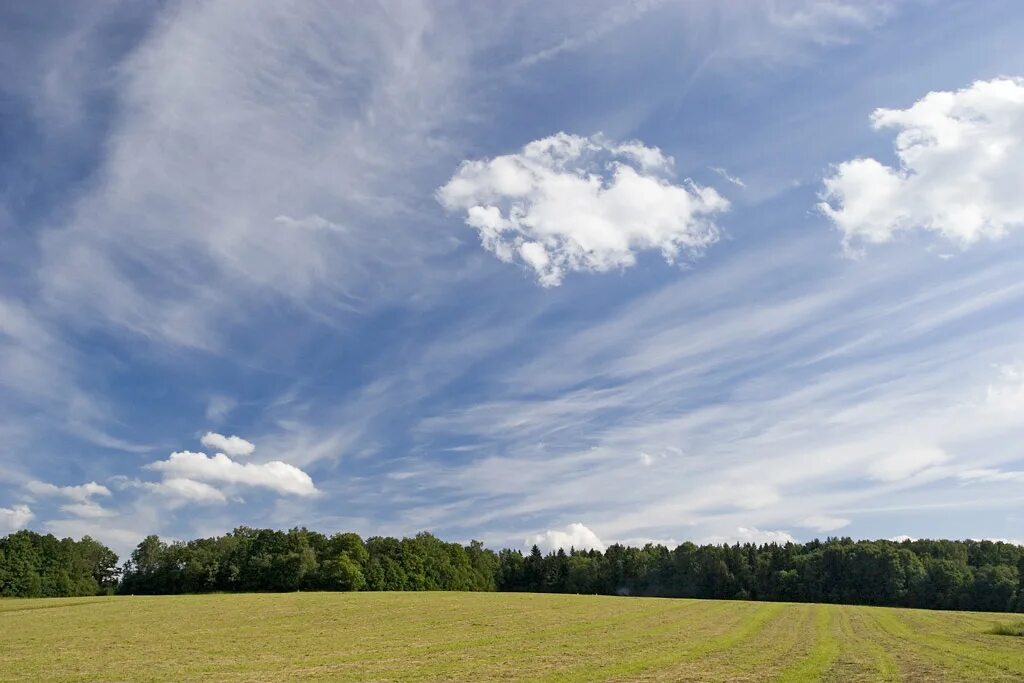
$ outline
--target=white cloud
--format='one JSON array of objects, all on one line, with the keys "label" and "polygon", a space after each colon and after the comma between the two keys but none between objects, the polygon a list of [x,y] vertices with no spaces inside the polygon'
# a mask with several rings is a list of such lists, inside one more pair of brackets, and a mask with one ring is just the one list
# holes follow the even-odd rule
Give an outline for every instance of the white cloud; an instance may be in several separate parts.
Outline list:
[{"label": "white cloud", "polygon": [[820,209],[842,231],[845,244],[888,242],[899,232],[918,229],[935,232],[964,247],[983,239],[995,239],[1024,226],[1024,139],[1024,78],[999,78],[988,81],[978,81],[959,91],[931,92],[907,109],[876,109],[871,118],[874,129],[890,128],[898,130],[896,142],[897,167],[890,167],[872,158],[858,158],[840,163],[825,181]]},{"label": "white cloud", "polygon": [[113,516],[114,513],[108,510],[92,499],[96,496],[110,497],[111,493],[107,487],[96,482],[91,481],[81,485],[69,486],[60,486],[40,481],[34,480],[26,483],[25,488],[31,493],[37,496],[57,496],[65,498],[74,502],[60,506],[61,511],[83,518],[100,518]]},{"label": "white cloud", "polygon": [[850,520],[833,516],[823,515],[813,515],[805,518],[800,522],[799,526],[816,530],[822,532],[834,531],[845,527],[850,524]]},{"label": "white cloud", "polygon": [[572,548],[585,550],[594,549],[602,551],[607,547],[596,534],[583,524],[578,522],[570,524],[563,530],[549,530],[526,539],[524,544],[527,548],[536,545],[544,552],[551,552],[560,549],[568,551]]},{"label": "white cloud", "polygon": [[0,533],[8,533],[13,532],[25,527],[34,517],[33,511],[26,505],[22,504],[10,508],[0,507]]},{"label": "white cloud", "polygon": [[274,220],[286,228],[304,230],[323,230],[345,232],[345,227],[339,224],[326,219],[316,213],[308,216],[298,219],[285,215],[279,215]]},{"label": "white cloud", "polygon": [[107,487],[92,481],[78,486],[57,486],[49,483],[38,481],[29,481],[25,486],[31,493],[44,496],[53,495],[61,496],[80,503],[91,503],[91,496],[110,496],[111,492]]},{"label": "white cloud", "polygon": [[950,456],[939,448],[930,446],[919,446],[902,449],[880,458],[871,463],[868,468],[869,474],[874,478],[881,481],[897,481],[921,474],[950,460]]},{"label": "white cloud", "polygon": [[145,490],[169,501],[173,508],[185,503],[214,503],[219,504],[226,503],[228,499],[224,492],[206,483],[183,477],[170,477],[158,482],[148,482],[122,476],[114,477],[117,483],[118,488],[127,489]]},{"label": "white cloud", "polygon": [[700,186],[688,180],[676,185],[667,177],[675,162],[658,149],[635,141],[617,145],[599,135],[589,138],[563,133],[528,143],[520,152],[484,160],[464,161],[448,183],[438,190],[438,200],[449,210],[464,210],[466,223],[479,231],[483,247],[505,262],[521,261],[531,269],[542,286],[558,286],[567,272],[580,271],[604,272],[633,266],[638,251],[658,249],[669,263],[682,256],[696,256],[718,239],[719,231],[710,216],[727,210],[730,204],[713,189]]},{"label": "white cloud", "polygon": [[303,496],[315,495],[317,490],[310,476],[298,468],[280,461],[273,461],[261,464],[236,462],[223,453],[218,453],[211,457],[203,453],[185,451],[172,453],[167,460],[154,462],[145,467],[164,473],[167,480],[186,479],[202,482],[217,482],[266,488],[279,493]]},{"label": "white cloud", "polygon": [[721,545],[728,545],[739,543],[768,544],[772,543],[783,544],[790,542],[795,543],[796,539],[788,532],[780,530],[763,530],[752,527],[737,527],[734,533],[711,536],[703,540],[702,543]]},{"label": "white cloud", "polygon": [[965,470],[957,473],[957,478],[966,483],[986,483],[1009,482],[1024,482],[1024,472],[1020,471],[1006,471],[994,468],[978,468]]},{"label": "white cloud", "polygon": [[222,395],[213,395],[208,399],[205,414],[208,420],[219,422],[225,419],[237,405],[236,400],[230,397]]},{"label": "white cloud", "polygon": [[994,409],[1009,414],[1024,414],[1024,364],[1010,364],[997,367],[998,374],[997,381],[989,385],[987,392],[987,403]]},{"label": "white cloud", "polygon": [[746,183],[741,178],[731,175],[728,170],[722,167],[710,167],[711,170],[729,182],[741,188],[746,188]]},{"label": "white cloud", "polygon": [[73,503],[60,506],[60,510],[78,517],[85,518],[101,518],[114,516],[115,513],[94,502],[85,502],[81,503]]},{"label": "white cloud", "polygon": [[144,484],[145,488],[162,495],[180,500],[204,503],[224,503],[227,499],[224,493],[211,485],[191,479],[179,477],[172,477],[158,483],[148,482]]},{"label": "white cloud", "polygon": [[887,540],[899,543],[910,541],[916,541],[917,539],[909,535],[904,534],[900,534],[892,537]]},{"label": "white cloud", "polygon": [[233,457],[250,455],[254,452],[255,448],[254,444],[238,436],[225,436],[221,434],[212,432],[208,432],[201,437],[201,444],[217,451]]},{"label": "white cloud", "polygon": [[[353,12],[332,4],[285,8],[272,5],[243,7],[230,3],[212,5],[183,3],[161,8],[143,39],[116,68],[114,99],[119,114],[105,130],[96,181],[60,214],[69,220],[41,238],[39,273],[46,301],[65,317],[89,325],[113,323],[156,340],[210,349],[224,342],[224,330],[251,321],[241,311],[274,296],[334,310],[340,300],[361,307],[435,283],[436,272],[416,278],[423,260],[446,250],[420,222],[403,219],[416,197],[429,192],[428,169],[449,154],[447,128],[472,110],[467,98],[477,32],[441,31],[454,25],[446,9],[415,1],[400,8]],[[110,67],[91,78],[109,80]]]}]

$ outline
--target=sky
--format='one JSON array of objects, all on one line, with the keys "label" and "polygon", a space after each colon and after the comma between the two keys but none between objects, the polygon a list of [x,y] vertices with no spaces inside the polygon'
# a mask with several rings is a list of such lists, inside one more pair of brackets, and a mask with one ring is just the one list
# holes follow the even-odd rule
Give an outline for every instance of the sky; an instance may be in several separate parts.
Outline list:
[{"label": "sky", "polygon": [[0,14],[0,534],[21,528],[104,541],[124,556],[148,533],[174,540],[221,534],[239,525],[403,536],[426,530],[452,541],[482,540],[491,547],[605,547],[613,543],[804,541],[825,536],[1020,539],[1024,499],[1024,7],[1012,1],[530,2],[97,2],[7,4]]}]

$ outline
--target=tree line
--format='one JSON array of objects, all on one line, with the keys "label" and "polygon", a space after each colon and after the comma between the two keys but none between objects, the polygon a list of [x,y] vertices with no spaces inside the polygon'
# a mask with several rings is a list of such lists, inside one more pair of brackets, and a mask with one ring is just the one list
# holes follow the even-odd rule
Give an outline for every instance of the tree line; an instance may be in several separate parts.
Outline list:
[{"label": "tree line", "polygon": [[86,535],[79,542],[69,538],[59,539],[50,534],[42,535],[24,529],[0,539],[0,596],[17,597],[53,597],[86,596],[115,592],[118,586],[119,567],[117,555],[107,547]]},{"label": "tree line", "polygon": [[355,533],[324,534],[302,528],[282,531],[241,527],[223,536],[168,543],[153,535],[143,540],[121,567],[112,551],[87,536],[78,542],[24,530],[0,539],[0,596],[64,596],[102,593],[159,594],[212,592],[406,590],[515,591],[838,603],[990,611],[1024,611],[1024,547],[1001,542],[930,540],[904,541],[854,541],[846,537],[805,543],[712,545],[682,544],[673,549],[652,543],[641,548],[613,545],[604,551],[576,550],[542,553],[535,545],[529,553],[506,549],[495,552],[474,541],[467,545],[445,542],[426,532],[410,538],[372,537],[365,540]]}]

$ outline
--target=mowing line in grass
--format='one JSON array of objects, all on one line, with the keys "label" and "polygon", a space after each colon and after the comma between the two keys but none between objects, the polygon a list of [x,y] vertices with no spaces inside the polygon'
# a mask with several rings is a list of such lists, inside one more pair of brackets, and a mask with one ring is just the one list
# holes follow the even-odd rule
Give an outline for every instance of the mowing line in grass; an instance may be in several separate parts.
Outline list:
[{"label": "mowing line in grass", "polygon": [[[843,654],[850,653],[851,667],[840,671],[838,664],[830,674],[830,678],[844,683],[851,680],[851,670],[861,669],[859,675],[865,680],[886,682],[900,680],[899,671],[893,656],[875,640],[867,638],[854,627],[855,620],[861,623],[863,607],[838,606],[839,621],[842,634]],[[851,655],[855,652],[864,653],[871,668],[856,666],[862,662]]]},{"label": "mowing line in grass", "polygon": [[754,635],[781,612],[783,605],[778,603],[761,604],[735,627],[718,636],[699,642],[685,641],[679,649],[660,655],[652,655],[646,652],[644,656],[604,666],[579,668],[543,679],[550,681],[579,681],[602,680],[618,676],[634,675],[652,669],[670,666],[686,660],[698,658],[715,651],[730,648]]},{"label": "mowing line in grass", "polygon": [[[917,610],[906,610],[901,617],[912,624],[915,632],[936,646],[955,652],[962,650],[967,642],[972,643],[971,652],[966,658],[975,660],[1024,677],[1024,662],[1021,658],[1021,648],[1012,642],[1005,646],[983,630],[982,626],[975,617],[969,620],[962,618],[966,615],[954,615],[954,619],[942,618],[937,612]],[[956,639],[951,638],[950,629],[955,629]]]},{"label": "mowing line in grass", "polygon": [[894,608],[875,608],[870,614],[880,628],[896,638],[900,643],[900,647],[915,651],[929,661],[941,661],[944,667],[970,680],[978,680],[983,675],[989,680],[1007,679],[1007,672],[1001,667],[984,657],[972,656],[962,642],[958,643],[929,635],[911,627],[904,618],[896,614]]},{"label": "mowing line in grass", "polygon": [[777,680],[786,683],[797,683],[803,681],[819,681],[832,664],[839,654],[840,648],[838,639],[833,631],[834,617],[833,607],[828,605],[815,605],[815,636],[814,644],[809,654],[804,658],[783,671]]}]

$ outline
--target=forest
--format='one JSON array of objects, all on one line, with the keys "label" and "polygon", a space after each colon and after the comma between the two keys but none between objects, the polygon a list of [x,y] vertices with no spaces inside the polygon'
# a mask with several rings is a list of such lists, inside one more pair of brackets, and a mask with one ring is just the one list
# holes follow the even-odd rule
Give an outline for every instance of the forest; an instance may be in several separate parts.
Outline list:
[{"label": "forest", "polygon": [[223,536],[168,543],[153,535],[143,540],[121,566],[114,552],[87,536],[78,542],[25,530],[0,538],[0,596],[18,597],[231,592],[340,591],[515,591],[835,603],[987,611],[1024,611],[1024,548],[1010,543],[966,540],[863,541],[841,538],[782,544],[697,545],[687,542],[673,549],[651,543],[641,548],[613,545],[604,550],[576,550],[542,553],[535,545],[528,554],[506,548],[496,552],[475,541],[467,545],[445,542],[425,531],[411,538],[373,537],[364,540],[356,533],[323,534],[300,527],[286,531],[240,527]]}]

